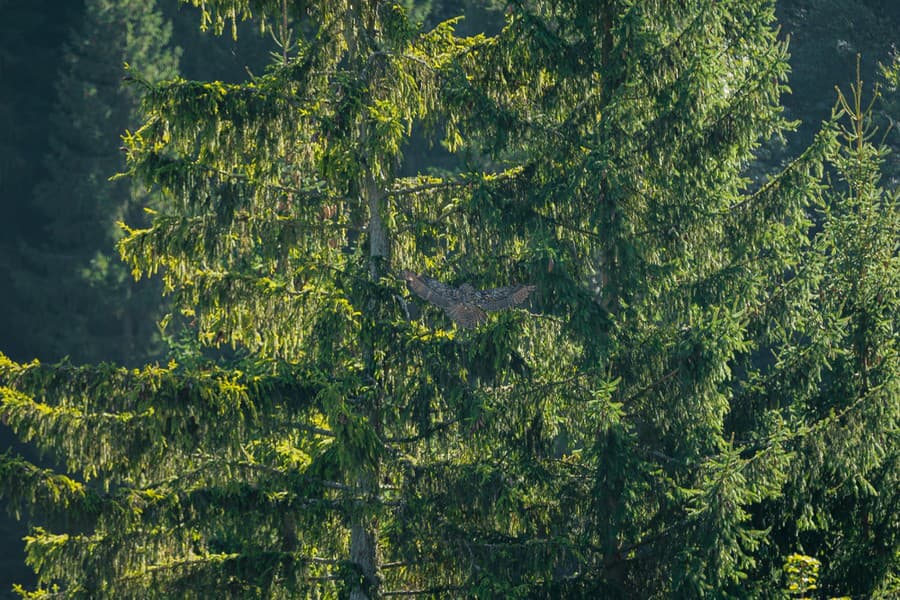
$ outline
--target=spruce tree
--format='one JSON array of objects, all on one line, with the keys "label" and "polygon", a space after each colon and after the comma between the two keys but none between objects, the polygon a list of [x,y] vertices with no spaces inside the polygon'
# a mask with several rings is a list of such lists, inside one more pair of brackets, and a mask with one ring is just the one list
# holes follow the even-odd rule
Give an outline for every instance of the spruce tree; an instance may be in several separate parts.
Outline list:
[{"label": "spruce tree", "polygon": [[[888,589],[897,572],[897,526],[890,507],[896,475],[899,364],[895,344],[898,308],[897,195],[879,187],[880,149],[870,144],[865,114],[851,98],[805,152],[758,184],[746,175],[762,142],[787,130],[779,103],[788,67],[770,2],[512,2],[503,31],[492,37],[457,38],[451,21],[423,32],[392,2],[204,1],[204,24],[217,30],[252,11],[275,29],[283,49],[278,64],[242,85],[178,80],[146,87],[144,125],[127,137],[131,175],[166,193],[150,227],[131,229],[119,248],[137,276],[159,274],[203,346],[232,345],[239,351],[216,361],[188,346],[165,368],[0,363],[3,417],[25,439],[65,459],[68,474],[41,470],[14,456],[3,458],[0,475],[10,506],[42,516],[26,547],[44,592],[59,584],[63,595],[95,597],[661,597],[750,597],[776,594],[799,567],[819,559],[828,588],[866,594]],[[416,123],[433,128],[450,150],[466,150],[469,166],[448,177],[399,178],[404,143]],[[465,329],[441,309],[476,292],[516,284],[536,286],[527,303]],[[850,578],[849,565],[874,553],[883,559]],[[417,273],[432,276],[434,297],[416,287]],[[855,515],[870,527],[853,529]]]},{"label": "spruce tree", "polygon": [[786,553],[791,544],[822,561],[817,589],[827,597],[894,597],[900,590],[900,526],[896,518],[900,499],[897,425],[900,420],[900,378],[897,337],[900,302],[900,200],[896,186],[886,187],[881,174],[889,149],[871,142],[885,137],[874,112],[880,98],[877,91],[865,90],[857,63],[856,82],[839,94],[830,128],[841,143],[828,152],[828,165],[835,177],[817,208],[819,225],[803,261],[784,286],[788,309],[784,315],[796,330],[788,337],[783,317],[769,327],[784,327],[770,351],[778,358],[768,374],[769,386],[746,385],[742,397],[756,403],[782,404],[790,418],[793,439],[788,444],[794,454],[781,495],[755,507],[758,526],[771,528],[770,545]]},{"label": "spruce tree", "polygon": [[[148,122],[127,140],[134,175],[167,191],[172,203],[156,215],[152,228],[132,231],[121,246],[136,272],[151,273],[162,267],[177,306],[194,318],[201,343],[233,342],[251,353],[225,370],[188,354],[181,364],[132,372],[110,368],[24,367],[7,364],[10,379],[22,383],[37,373],[63,372],[108,388],[107,407],[82,411],[70,425],[87,436],[72,457],[88,471],[71,464],[83,479],[99,479],[108,493],[95,497],[93,488],[73,484],[68,512],[85,516],[88,535],[67,538],[65,551],[75,562],[50,567],[54,535],[42,531],[29,541],[30,559],[45,584],[64,581],[70,593],[145,597],[149,594],[211,593],[291,595],[299,589],[347,589],[352,597],[367,597],[379,589],[378,569],[390,549],[375,546],[384,534],[378,524],[398,505],[396,486],[384,484],[410,468],[398,447],[408,428],[401,415],[408,392],[381,406],[387,386],[407,385],[401,377],[423,359],[422,352],[384,356],[384,348],[403,337],[418,343],[395,293],[400,284],[389,267],[388,194],[410,196],[439,186],[431,181],[406,182],[413,187],[394,189],[400,146],[413,121],[426,116],[436,100],[436,72],[452,57],[478,40],[457,41],[449,23],[420,34],[396,4],[378,3],[347,9],[341,2],[307,7],[276,3],[270,16],[283,50],[283,62],[244,85],[175,81],[160,87],[145,83]],[[185,517],[178,505],[206,513],[193,528],[154,529],[165,538],[153,543],[128,533],[145,529],[131,493],[144,494],[166,498],[164,512],[179,523]],[[218,399],[226,387],[234,393],[228,412],[197,413],[204,428],[198,429],[185,420],[186,394]],[[174,427],[156,441],[117,442],[150,431],[136,422],[151,415],[136,407],[152,401],[154,415],[162,415],[165,395],[173,414],[162,419]],[[37,404],[10,391],[7,417],[17,428]],[[129,454],[130,473],[113,475],[86,453],[115,448],[109,467]],[[203,15],[216,30],[241,7],[220,2]],[[91,421],[88,413],[124,416],[116,432]],[[287,19],[296,15],[310,34],[291,45]],[[247,436],[235,435],[216,421],[228,415],[247,423]],[[34,471],[20,461],[8,461],[7,481]],[[116,499],[98,512],[88,507],[100,498]],[[197,292],[211,301],[201,308],[189,298]],[[104,541],[111,553],[97,552],[91,538]],[[172,252],[151,248],[164,239]],[[208,437],[206,426],[226,434]]]}]

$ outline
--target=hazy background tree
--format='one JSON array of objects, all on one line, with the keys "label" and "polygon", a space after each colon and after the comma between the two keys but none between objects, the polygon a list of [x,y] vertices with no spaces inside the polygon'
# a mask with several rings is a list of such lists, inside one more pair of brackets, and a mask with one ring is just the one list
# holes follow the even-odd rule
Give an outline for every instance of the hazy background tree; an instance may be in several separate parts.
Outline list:
[{"label": "hazy background tree", "polygon": [[44,162],[51,128],[49,117],[56,100],[54,90],[61,57],[61,46],[73,21],[80,14],[81,2],[60,4],[41,0],[25,3],[3,0],[0,5],[0,128],[0,204],[4,217],[0,222],[0,285],[0,302],[0,334],[12,353],[22,348],[20,341],[11,334],[11,321],[7,315],[20,301],[11,292],[11,273],[6,260],[15,253],[18,239],[37,239],[40,225],[38,212],[30,196],[36,183],[47,175]]},{"label": "hazy background tree", "polygon": [[120,133],[135,126],[139,88],[125,84],[123,70],[125,63],[152,81],[172,78],[177,72],[178,53],[169,48],[170,28],[152,2],[115,0],[87,0],[83,20],[65,47],[56,87],[56,102],[51,116],[50,151],[45,160],[46,176],[36,187],[33,204],[41,218],[41,236],[17,249],[21,263],[12,265],[12,291],[20,301],[10,307],[7,317],[13,325],[12,335],[45,359],[54,361],[68,355],[82,361],[112,360],[135,365],[161,355],[160,338],[154,333],[163,309],[159,285],[136,284],[116,254],[115,243],[121,234],[117,221],[143,222],[143,207],[153,207],[154,199],[143,188],[123,179],[109,180],[125,168]]}]

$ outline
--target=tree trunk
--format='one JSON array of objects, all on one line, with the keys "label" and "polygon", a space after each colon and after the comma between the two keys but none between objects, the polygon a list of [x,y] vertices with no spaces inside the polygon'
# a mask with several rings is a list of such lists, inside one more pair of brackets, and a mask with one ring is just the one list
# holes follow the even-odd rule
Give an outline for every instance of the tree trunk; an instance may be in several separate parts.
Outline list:
[{"label": "tree trunk", "polygon": [[[377,590],[379,583],[377,563],[377,521],[361,510],[352,517],[350,537],[350,559],[358,568],[362,576],[362,584],[353,586],[350,595],[350,600],[369,600]],[[369,274],[373,284],[379,280],[389,253],[388,234],[382,218],[382,212],[385,196],[381,191],[370,169],[366,169],[360,191],[362,199],[369,209],[368,235],[369,247]],[[377,457],[372,465],[361,465],[363,470],[357,481],[357,486],[365,498],[375,498],[379,491],[379,463]],[[363,345],[363,356],[366,372],[371,381],[377,382],[374,345],[374,332],[363,333],[367,338]],[[376,432],[381,433],[381,396],[379,392],[366,412],[370,425]],[[373,297],[368,303],[369,314],[375,319],[379,318],[378,301]],[[360,137],[365,140],[366,132],[364,127]]]},{"label": "tree trunk", "polygon": [[363,585],[356,585],[351,589],[350,600],[367,600],[371,597],[370,592],[377,589],[378,580],[377,575],[377,557],[375,536],[376,530],[376,525],[361,516],[356,516],[351,527],[350,552],[350,560],[357,565],[363,578]]}]

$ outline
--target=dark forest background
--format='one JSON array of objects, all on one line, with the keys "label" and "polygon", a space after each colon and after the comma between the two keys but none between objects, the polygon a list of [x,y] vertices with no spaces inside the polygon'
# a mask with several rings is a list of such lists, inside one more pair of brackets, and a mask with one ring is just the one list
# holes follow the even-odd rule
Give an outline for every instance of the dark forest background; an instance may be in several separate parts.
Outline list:
[{"label": "dark forest background", "polygon": [[[167,348],[177,343],[155,324],[166,310],[155,282],[133,282],[114,251],[119,219],[139,224],[144,206],[153,206],[153,195],[125,180],[108,181],[124,166],[120,134],[133,125],[138,92],[126,81],[125,62],[147,79],[180,77],[238,81],[263,70],[277,48],[271,38],[248,27],[238,31],[238,37],[197,36],[198,12],[173,1],[88,0],[64,2],[0,0],[0,347],[12,360],[52,362],[68,357],[74,364],[107,360],[132,366],[163,358]],[[878,80],[878,63],[890,62],[900,40],[900,3],[895,0],[780,0],[777,7],[783,36],[790,36],[793,93],[782,99],[790,117],[801,122],[796,132],[782,142],[774,142],[763,150],[763,161],[772,167],[805,149],[821,122],[829,116],[835,101],[835,86],[845,86],[853,79],[859,54],[863,80],[869,84]],[[464,31],[492,30],[502,21],[502,3],[435,0],[408,4],[423,21],[434,21],[463,12],[466,16]],[[29,583],[22,550],[26,524],[0,514],[0,598],[10,597],[12,582]],[[413,170],[437,167],[448,158],[424,144],[407,150]],[[880,108],[882,120],[900,121],[900,103],[894,95]],[[900,160],[895,152],[889,159],[888,173],[895,181],[900,175]],[[8,429],[0,425],[0,451],[14,444]],[[900,147],[900,136],[895,128],[886,143]],[[14,448],[28,456],[26,447]]]}]

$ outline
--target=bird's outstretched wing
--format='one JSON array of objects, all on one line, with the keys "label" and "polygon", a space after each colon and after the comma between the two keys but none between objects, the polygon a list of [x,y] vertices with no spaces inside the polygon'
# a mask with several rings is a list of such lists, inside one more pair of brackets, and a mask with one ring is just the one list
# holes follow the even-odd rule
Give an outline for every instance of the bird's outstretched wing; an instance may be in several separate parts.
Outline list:
[{"label": "bird's outstretched wing", "polygon": [[418,275],[409,271],[403,271],[403,277],[411,291],[425,300],[443,308],[450,318],[461,327],[472,328],[486,320],[487,316],[485,311],[496,311],[517,306],[523,302],[536,287],[532,285],[509,286],[477,291],[467,284],[457,288],[423,275]]},{"label": "bird's outstretched wing", "polygon": [[509,286],[477,291],[474,292],[474,303],[485,311],[496,311],[517,306],[523,303],[535,289],[535,285],[518,285],[516,286]]},{"label": "bird's outstretched wing", "polygon": [[456,304],[464,301],[460,292],[457,288],[452,287],[430,277],[418,275],[409,271],[403,271],[403,277],[411,291],[423,299],[447,310],[451,309]]}]

